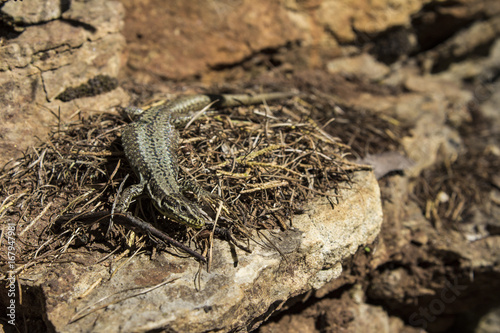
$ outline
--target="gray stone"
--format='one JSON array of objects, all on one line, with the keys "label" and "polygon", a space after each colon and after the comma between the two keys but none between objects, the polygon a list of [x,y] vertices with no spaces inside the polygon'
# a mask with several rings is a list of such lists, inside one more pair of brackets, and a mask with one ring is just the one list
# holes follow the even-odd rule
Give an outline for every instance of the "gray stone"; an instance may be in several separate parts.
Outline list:
[{"label": "gray stone", "polygon": [[[214,241],[213,260],[209,271],[190,258],[181,258],[162,252],[153,259],[145,255],[122,259],[118,262],[108,261],[87,267],[74,262],[61,265],[39,265],[22,277],[23,283],[42,290],[47,304],[47,313],[43,316],[48,319],[58,332],[141,332],[166,329],[173,332],[190,332],[251,330],[256,328],[286,301],[290,298],[320,287],[341,275],[343,262],[363,246],[374,241],[380,231],[382,216],[379,188],[372,172],[358,172],[353,176],[354,182],[351,188],[340,191],[342,198],[333,210],[327,199],[317,199],[304,214],[293,217],[293,228],[284,232],[274,231],[264,231],[253,237],[260,245],[254,246],[251,254],[237,250],[237,267],[228,242]],[[169,282],[157,288],[148,289],[163,282]],[[97,287],[90,289],[97,282]]]},{"label": "gray stone", "polygon": [[500,33],[500,15],[496,14],[497,15],[486,20],[481,20],[474,23],[469,27],[457,33],[453,36],[433,49],[425,53],[425,67],[426,71],[430,72],[435,64],[440,61],[447,61],[445,59],[462,58],[469,54],[471,54],[478,48],[493,42],[497,38]]},{"label": "gray stone", "polygon": [[11,0],[6,2],[1,9],[1,13],[5,15],[7,18],[16,23],[29,24],[36,24],[49,21],[60,18],[61,14],[62,2],[66,3],[69,1],[55,0],[33,0],[13,1]]},{"label": "gray stone", "polygon": [[500,307],[498,307],[490,311],[480,319],[478,325],[474,331],[476,333],[492,333],[497,332],[500,327]]},{"label": "gray stone", "polygon": [[[42,75],[47,99],[51,101],[68,87],[75,87],[98,75],[107,75],[111,77],[116,77],[119,71],[121,62],[121,52],[125,43],[123,36],[116,34],[109,34],[98,40],[89,43],[85,43],[82,47],[64,52],[58,53],[53,60],[48,59],[43,61],[35,62],[41,68],[57,67],[50,70],[43,70]],[[59,64],[69,64],[69,66],[55,67]]]},{"label": "gray stone", "polygon": [[73,1],[69,10],[63,13],[62,17],[63,19],[75,21],[93,28],[94,29],[88,29],[88,38],[91,40],[99,39],[108,34],[120,32],[123,27],[124,8],[118,1],[113,1],[89,0],[91,1]]},{"label": "gray stone", "polygon": [[354,75],[374,81],[380,80],[390,72],[389,67],[377,61],[369,54],[362,54],[354,57],[337,58],[327,63],[327,67],[328,71],[333,74],[338,74],[336,73]]},{"label": "gray stone", "polygon": [[[63,15],[64,20],[57,20],[61,14],[51,17],[49,22],[37,21],[35,25],[27,26],[16,38],[4,40],[0,48],[0,129],[2,134],[0,138],[0,165],[18,156],[28,147],[35,144],[37,137],[44,138],[50,126],[58,121],[53,114],[59,114],[63,122],[77,110],[110,111],[113,107],[128,105],[129,97],[119,89],[94,98],[80,98],[85,101],[71,101],[64,103],[54,99],[68,88],[81,85],[97,75],[105,75],[116,78],[122,64],[125,39],[120,33],[123,22],[124,9],[120,3],[115,1],[72,1],[69,9]],[[44,8],[61,7],[60,1],[31,1],[15,2],[11,1],[5,4],[2,10],[8,10],[12,7],[30,5],[24,11],[26,15],[36,11],[40,17],[45,17]]]}]

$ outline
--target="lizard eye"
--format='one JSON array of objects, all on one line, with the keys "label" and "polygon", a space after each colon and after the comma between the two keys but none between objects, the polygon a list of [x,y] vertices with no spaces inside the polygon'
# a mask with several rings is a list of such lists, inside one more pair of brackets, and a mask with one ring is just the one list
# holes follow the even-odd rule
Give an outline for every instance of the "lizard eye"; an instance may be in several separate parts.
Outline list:
[{"label": "lizard eye", "polygon": [[185,206],[184,205],[180,205],[179,207],[179,211],[184,214],[188,211],[187,210]]}]

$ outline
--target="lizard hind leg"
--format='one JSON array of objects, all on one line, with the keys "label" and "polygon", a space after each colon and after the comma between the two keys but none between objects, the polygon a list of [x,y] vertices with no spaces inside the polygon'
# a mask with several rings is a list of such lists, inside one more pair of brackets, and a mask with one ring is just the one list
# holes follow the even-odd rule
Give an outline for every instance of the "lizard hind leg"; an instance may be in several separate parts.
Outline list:
[{"label": "lizard hind leg", "polygon": [[143,194],[145,188],[145,184],[143,183],[138,183],[140,184],[135,184],[128,187],[123,191],[119,198],[118,202],[116,206],[116,211],[123,213],[127,211],[132,201],[139,196]]},{"label": "lizard hind leg", "polygon": [[192,194],[196,200],[206,202],[215,202],[218,200],[223,200],[218,195],[210,192],[202,188],[199,184],[194,181],[187,179],[183,179],[185,180],[180,181],[179,186],[180,190],[184,195],[188,194]]},{"label": "lizard hind leg", "polygon": [[128,177],[128,174],[122,183],[118,192],[119,196],[113,205],[111,212],[111,216],[110,221],[106,235],[110,235],[109,234],[113,225],[113,222],[115,211],[125,214],[134,198],[140,196],[144,191],[145,186],[145,182],[140,182],[142,183],[132,185],[128,187],[120,194],[121,189],[125,182]]},{"label": "lizard hind leg", "polygon": [[208,205],[215,212],[218,208],[221,203],[222,205],[222,210],[228,215],[233,215],[230,210],[229,207],[222,197],[216,194],[208,191],[202,188],[199,184],[194,181],[188,179],[184,179],[179,185],[181,193],[185,195],[190,193],[194,196],[197,201],[200,201]]}]

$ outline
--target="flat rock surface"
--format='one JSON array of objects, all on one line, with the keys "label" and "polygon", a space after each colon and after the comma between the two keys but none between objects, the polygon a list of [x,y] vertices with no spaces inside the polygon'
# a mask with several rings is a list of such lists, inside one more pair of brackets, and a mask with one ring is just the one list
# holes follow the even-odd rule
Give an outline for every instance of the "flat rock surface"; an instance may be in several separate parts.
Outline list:
[{"label": "flat rock surface", "polygon": [[[301,215],[294,216],[292,223],[293,228],[283,232],[275,231],[265,231],[253,238],[261,245],[254,245],[251,255],[238,250],[234,253],[227,242],[217,240],[213,249],[213,260],[209,271],[190,258],[181,258],[162,251],[152,258],[144,253],[131,258],[126,257],[116,261],[112,258],[98,264],[84,265],[76,260],[71,263],[53,266],[40,265],[23,275],[23,288],[42,295],[46,302],[46,317],[57,332],[143,332],[160,329],[178,332],[190,332],[248,330],[254,329],[290,298],[318,288],[340,276],[342,272],[342,262],[363,246],[374,241],[381,228],[382,214],[378,184],[372,172],[356,172],[353,178],[354,183],[350,188],[341,190],[342,199],[333,209],[326,199],[318,199]],[[35,305],[37,301],[27,298],[23,301],[26,306]]]}]

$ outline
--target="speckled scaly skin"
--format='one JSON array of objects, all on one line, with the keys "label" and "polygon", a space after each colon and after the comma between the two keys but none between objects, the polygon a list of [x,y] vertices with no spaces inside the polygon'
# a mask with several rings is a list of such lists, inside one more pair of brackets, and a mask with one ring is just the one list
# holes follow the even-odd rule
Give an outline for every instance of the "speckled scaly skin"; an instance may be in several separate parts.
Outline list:
[{"label": "speckled scaly skin", "polygon": [[203,95],[185,96],[160,106],[155,106],[145,111],[138,109],[134,109],[134,113],[139,115],[135,121],[126,126],[122,134],[122,142],[125,154],[134,171],[138,175],[140,182],[125,189],[119,199],[117,207],[119,212],[125,212],[134,198],[145,192],[153,201],[156,207],[162,214],[175,221],[196,228],[200,228],[204,226],[207,216],[199,206],[185,197],[178,182],[178,168],[177,152],[179,135],[174,125],[175,121],[205,107],[214,102],[213,107],[218,108],[256,104],[269,100],[280,99],[294,95],[289,93],[269,93],[256,95]]}]

